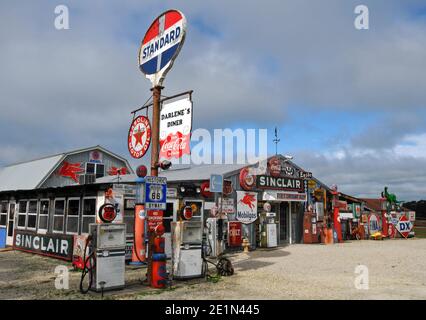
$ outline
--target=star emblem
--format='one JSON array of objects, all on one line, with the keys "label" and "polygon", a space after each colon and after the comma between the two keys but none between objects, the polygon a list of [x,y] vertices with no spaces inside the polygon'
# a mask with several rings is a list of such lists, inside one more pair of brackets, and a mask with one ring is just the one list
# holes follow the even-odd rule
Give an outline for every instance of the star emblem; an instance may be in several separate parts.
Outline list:
[{"label": "star emblem", "polygon": [[135,144],[135,148],[138,144],[143,145],[143,143],[142,139],[145,133],[145,130],[143,129],[141,130],[140,126],[139,128],[136,132],[136,133],[133,134],[133,137],[136,139]]}]

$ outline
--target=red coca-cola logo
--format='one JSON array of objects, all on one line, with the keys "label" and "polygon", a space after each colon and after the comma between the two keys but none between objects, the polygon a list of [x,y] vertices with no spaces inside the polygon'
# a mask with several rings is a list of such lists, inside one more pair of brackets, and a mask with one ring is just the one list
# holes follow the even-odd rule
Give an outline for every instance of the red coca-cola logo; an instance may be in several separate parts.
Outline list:
[{"label": "red coca-cola logo", "polygon": [[176,134],[172,134],[168,135],[165,139],[160,141],[161,148],[160,151],[160,158],[165,158],[169,159],[174,158],[178,158],[182,157],[182,155],[190,153],[190,135],[184,135],[179,132]]}]

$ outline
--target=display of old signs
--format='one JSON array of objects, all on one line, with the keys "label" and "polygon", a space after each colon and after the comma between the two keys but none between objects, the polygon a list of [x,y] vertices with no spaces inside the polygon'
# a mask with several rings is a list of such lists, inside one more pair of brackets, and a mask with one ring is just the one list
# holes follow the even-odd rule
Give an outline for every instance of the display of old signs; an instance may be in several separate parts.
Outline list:
[{"label": "display of old signs", "polygon": [[213,193],[219,193],[223,192],[223,177],[222,175],[212,174],[210,177],[209,191]]},{"label": "display of old signs", "polygon": [[167,179],[164,177],[147,176],[145,179],[145,206],[147,210],[157,209],[158,210],[166,210],[167,188]]},{"label": "display of old signs", "polygon": [[399,220],[400,221],[396,224],[396,228],[401,235],[405,238],[407,238],[409,235],[412,229],[413,225],[409,219],[404,215],[403,214]]},{"label": "display of old signs", "polygon": [[241,222],[245,224],[250,224],[256,221],[257,217],[257,192],[237,191],[237,208],[236,219]]},{"label": "display of old signs", "polygon": [[180,158],[184,155],[190,155],[190,141],[192,125],[192,101],[188,98],[178,100],[168,103],[164,103],[161,110],[160,119],[160,150],[159,154],[160,160],[165,159]]},{"label": "display of old signs", "polygon": [[150,145],[151,139],[151,126],[148,118],[144,116],[140,116],[133,120],[129,130],[128,137],[128,150],[132,157],[138,159],[143,157],[147,151]]},{"label": "display of old signs", "polygon": [[368,221],[369,223],[369,233],[372,234],[378,232],[380,230],[379,225],[379,220],[377,215],[375,214],[370,214]]},{"label": "display of old signs", "polygon": [[162,84],[167,72],[169,71],[183,44],[185,39],[186,29],[186,18],[179,10],[168,10],[157,17],[151,25],[143,38],[139,52],[139,68],[151,82],[154,87]]}]

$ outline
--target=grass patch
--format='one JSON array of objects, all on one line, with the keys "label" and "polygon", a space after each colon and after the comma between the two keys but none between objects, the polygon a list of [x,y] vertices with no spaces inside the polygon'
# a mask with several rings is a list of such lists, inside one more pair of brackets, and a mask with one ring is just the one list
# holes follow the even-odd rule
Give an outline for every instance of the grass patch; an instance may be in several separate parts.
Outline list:
[{"label": "grass patch", "polygon": [[426,228],[424,227],[414,227],[415,237],[420,238],[426,238]]}]

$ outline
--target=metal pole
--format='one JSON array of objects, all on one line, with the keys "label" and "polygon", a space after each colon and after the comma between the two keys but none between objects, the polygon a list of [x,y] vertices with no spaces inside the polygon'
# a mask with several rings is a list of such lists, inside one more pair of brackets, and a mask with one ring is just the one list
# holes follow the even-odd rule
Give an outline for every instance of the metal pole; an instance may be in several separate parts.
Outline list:
[{"label": "metal pole", "polygon": [[[152,132],[151,155],[151,176],[158,176],[159,149],[159,137],[160,115],[160,103],[162,86],[156,86],[151,89],[153,92],[153,105],[152,128]],[[154,232],[148,231],[148,264],[147,277],[148,283],[151,287],[152,279],[152,260],[153,254]]]}]

